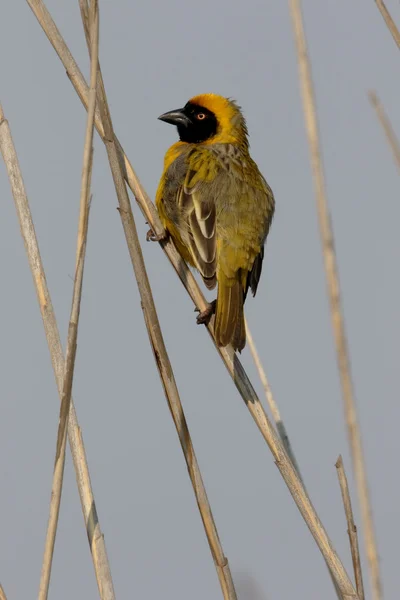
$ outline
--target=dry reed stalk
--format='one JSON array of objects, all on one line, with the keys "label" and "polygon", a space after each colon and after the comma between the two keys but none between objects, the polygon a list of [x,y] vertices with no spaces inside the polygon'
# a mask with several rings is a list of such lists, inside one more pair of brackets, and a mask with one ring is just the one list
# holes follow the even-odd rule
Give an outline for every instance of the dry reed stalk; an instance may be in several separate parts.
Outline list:
[{"label": "dry reed stalk", "polygon": [[392,150],[393,155],[396,163],[400,170],[400,143],[394,131],[390,121],[380,100],[377,95],[374,91],[370,91],[368,95],[371,103],[376,112],[379,121],[383,129],[386,136],[388,142]]},{"label": "dry reed stalk", "polygon": [[365,537],[365,542],[371,578],[371,582],[374,600],[380,600],[382,596],[382,589],[378,555],[364,459],[355,403],[343,314],[342,310],[338,272],[334,245],[334,241],[326,195],[318,131],[315,101],[308,53],[300,4],[300,0],[289,0],[291,14],[297,51],[300,82],[303,101],[304,115],[310,150],[317,205],[323,256],[324,260],[338,364],[343,397],[345,414],[354,472],[356,479]]},{"label": "dry reed stalk", "polygon": [[362,573],[359,550],[357,529],[355,525],[347,479],[341,455],[340,455],[336,463],[337,472],[342,495],[343,502],[347,523],[353,566],[355,577],[357,593],[360,600],[364,600],[364,590]]},{"label": "dry reed stalk", "polygon": [[65,371],[56,446],[56,454],[54,467],[49,516],[39,590],[38,600],[47,600],[49,587],[54,549],[61,499],[65,461],[65,456],[67,433],[67,423],[70,406],[77,346],[77,341],[85,259],[87,242],[91,178],[93,154],[94,117],[96,102],[97,70],[99,39],[99,17],[97,0],[92,0],[90,20],[91,28],[91,57],[89,104],[85,137],[80,199],[80,208],[76,256],[76,262],[71,310],[66,349]]},{"label": "dry reed stalk", "polygon": [[0,600],[7,600],[7,598],[3,588],[1,584],[0,585]]},{"label": "dry reed stalk", "polygon": [[[256,347],[246,318],[245,320],[246,332],[246,337],[248,345],[260,379],[263,386],[266,399],[273,417],[274,422],[280,438],[285,450],[298,474],[299,477],[302,482],[307,493],[307,489],[301,474],[298,463],[293,450],[291,444],[285,425],[281,417],[279,409],[271,390],[266,373]],[[339,600],[342,600],[342,595],[335,579],[334,575],[330,571],[328,563],[326,563],[329,571],[330,576]]]},{"label": "dry reed stalk", "polygon": [[[224,554],[206,492],[184,413],[172,367],[165,345],[145,265],[120,161],[118,148],[115,142],[115,136],[98,58],[95,56],[99,72],[98,97],[102,122],[106,136],[106,147],[119,205],[119,211],[134,272],[139,290],[144,318],[156,364],[185,458],[189,474],[220,583],[224,599],[233,600],[237,599],[228,561]],[[93,62],[93,51],[90,47],[89,27],[88,22],[89,9],[87,0],[79,0],[83,24],[90,56]]]},{"label": "dry reed stalk", "polygon": [[399,49],[400,49],[400,33],[383,0],[375,0],[377,6],[391,34]]},{"label": "dry reed stalk", "polygon": [[[213,333],[213,324],[211,320],[208,330],[221,357],[245,403],[268,445],[272,453],[279,470],[294,500],[309,528],[335,579],[344,599],[357,598],[356,591],[327,534],[307,494],[297,473],[285,451],[273,426],[266,414],[238,358],[231,347],[223,348],[217,347]],[[88,87],[77,65],[42,0],[27,0],[50,42],[64,65],[68,76],[83,104],[87,110]],[[119,155],[119,160],[125,171],[124,176],[149,224],[155,233],[161,233],[163,230],[155,208],[142,187],[130,163],[116,137],[115,142]],[[160,244],[194,303],[200,310],[204,310],[208,305],[194,277],[180,256],[171,239],[161,240]],[[95,127],[106,144],[106,137],[99,114],[96,113]]]},{"label": "dry reed stalk", "polygon": [[[58,328],[47,284],[32,218],[15,148],[12,139],[10,130],[0,105],[0,145],[10,182],[23,238],[34,282],[47,340],[60,398],[62,397],[65,368],[64,358]],[[103,536],[97,514],[83,441],[74,406],[71,400],[68,423],[68,435],[84,517],[90,547],[101,598],[105,600],[114,600],[115,598],[110,570]]]},{"label": "dry reed stalk", "polygon": [[277,404],[271,390],[266,373],[259,355],[246,318],[245,320],[246,332],[246,337],[248,345],[260,379],[264,390],[265,396],[282,443],[298,474],[303,482],[298,463],[292,448],[291,444],[285,425],[283,421]]}]

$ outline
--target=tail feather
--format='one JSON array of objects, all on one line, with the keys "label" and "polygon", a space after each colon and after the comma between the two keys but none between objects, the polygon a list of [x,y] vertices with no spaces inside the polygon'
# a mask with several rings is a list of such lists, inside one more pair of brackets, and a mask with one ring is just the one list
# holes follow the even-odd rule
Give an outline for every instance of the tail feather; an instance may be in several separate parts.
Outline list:
[{"label": "tail feather", "polygon": [[243,307],[243,303],[242,303],[238,318],[236,327],[233,338],[231,342],[234,350],[242,351],[245,346],[246,342],[246,335],[244,315]]},{"label": "tail feather", "polygon": [[243,289],[239,276],[236,280],[229,279],[223,276],[218,276],[218,291],[216,308],[215,327],[215,332],[216,340],[219,346],[225,346],[231,343],[234,349],[240,351],[245,347],[246,340],[243,306],[244,298]]}]

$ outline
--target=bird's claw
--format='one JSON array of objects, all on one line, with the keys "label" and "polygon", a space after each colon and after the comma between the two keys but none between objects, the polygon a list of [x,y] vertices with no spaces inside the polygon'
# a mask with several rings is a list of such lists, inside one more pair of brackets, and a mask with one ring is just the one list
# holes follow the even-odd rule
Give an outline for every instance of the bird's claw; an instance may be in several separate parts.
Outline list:
[{"label": "bird's claw", "polygon": [[199,308],[195,308],[195,312],[198,311],[199,313],[196,319],[197,324],[203,324],[208,325],[212,315],[215,313],[216,305],[216,300],[215,300],[209,304],[205,310],[200,312]]},{"label": "bird's claw", "polygon": [[159,242],[163,240],[167,237],[167,235],[165,231],[161,234],[157,234],[151,229],[149,229],[146,235],[146,241]]}]

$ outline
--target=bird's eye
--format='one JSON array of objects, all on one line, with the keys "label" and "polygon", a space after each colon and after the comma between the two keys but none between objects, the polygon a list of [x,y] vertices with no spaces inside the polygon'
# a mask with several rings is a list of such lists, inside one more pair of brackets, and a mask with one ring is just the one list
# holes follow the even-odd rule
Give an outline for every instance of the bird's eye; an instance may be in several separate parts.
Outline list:
[{"label": "bird's eye", "polygon": [[205,113],[198,113],[196,116],[197,119],[200,120],[204,120],[206,117]]}]

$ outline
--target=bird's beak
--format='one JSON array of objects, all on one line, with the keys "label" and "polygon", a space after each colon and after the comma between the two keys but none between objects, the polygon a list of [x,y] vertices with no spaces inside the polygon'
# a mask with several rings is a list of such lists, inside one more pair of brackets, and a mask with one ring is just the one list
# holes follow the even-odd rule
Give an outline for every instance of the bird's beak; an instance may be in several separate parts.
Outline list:
[{"label": "bird's beak", "polygon": [[178,109],[171,111],[167,112],[158,117],[158,119],[170,124],[177,125],[175,126],[182,125],[186,127],[191,124],[191,121],[187,115],[185,114],[184,109]]}]

